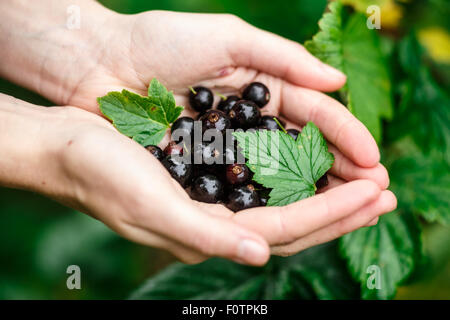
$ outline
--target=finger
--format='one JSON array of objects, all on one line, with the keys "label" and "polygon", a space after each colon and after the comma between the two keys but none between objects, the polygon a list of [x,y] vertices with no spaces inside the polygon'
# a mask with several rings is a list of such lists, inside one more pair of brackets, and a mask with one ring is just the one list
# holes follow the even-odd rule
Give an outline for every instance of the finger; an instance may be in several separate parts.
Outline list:
[{"label": "finger", "polygon": [[166,206],[165,212],[146,224],[145,219],[147,215],[143,216],[139,223],[145,225],[151,226],[154,231],[167,237],[175,240],[207,256],[218,256],[230,259],[240,263],[255,265],[262,265],[266,263],[269,257],[269,248],[267,243],[260,235],[241,226],[232,221],[228,218],[213,216],[197,207],[190,202],[180,201],[174,201]]},{"label": "finger", "polygon": [[285,117],[294,122],[303,125],[309,121],[315,123],[323,133],[326,139],[336,146],[342,153],[358,165],[364,167],[373,167],[380,161],[380,154],[376,142],[366,127],[349,112],[342,104],[322,93],[310,89],[302,88],[287,83],[283,86],[282,93],[282,98],[281,112]]},{"label": "finger", "polygon": [[377,222],[380,215],[393,211],[396,207],[396,199],[392,192],[388,191],[383,191],[380,195],[378,199],[369,204],[348,217],[345,218],[328,226],[303,237],[296,241],[290,244],[281,246],[275,246],[271,248],[272,254],[284,256],[292,255],[313,246],[333,240],[362,227],[375,224]]},{"label": "finger", "polygon": [[301,86],[323,91],[334,91],[343,86],[346,80],[345,75],[336,69],[323,63],[318,59],[313,56],[302,46],[298,42],[291,41],[266,31],[261,30],[246,23],[242,23],[240,27],[239,32],[235,33],[229,44],[229,51],[232,59],[237,65],[252,68],[286,80],[293,83]]},{"label": "finger", "polygon": [[339,220],[353,213],[377,198],[380,194],[380,190],[376,184],[369,180],[357,180],[337,187],[317,195],[294,203],[283,207],[262,207],[245,210],[235,215],[234,220],[244,227],[255,231],[263,236],[270,245],[277,245],[291,242],[303,236]]},{"label": "finger", "polygon": [[371,180],[378,184],[381,190],[385,190],[389,185],[389,177],[388,173],[386,169],[382,164],[378,163],[375,167],[367,168],[361,167],[357,165],[352,161],[343,155],[334,145],[328,144],[329,151],[335,156],[335,161],[329,172],[347,181],[351,181],[361,179],[366,179]]},{"label": "finger", "polygon": [[286,119],[283,115],[279,115],[279,118],[283,120],[286,124],[285,130],[286,129],[287,130],[291,129],[295,129],[299,131],[301,131],[303,127],[304,126],[299,125],[297,120],[297,123],[293,122],[288,119]]},{"label": "finger", "polygon": [[201,208],[202,208],[210,214],[213,215],[226,218],[231,218],[235,214],[224,205],[222,204],[214,204],[195,201],[196,205],[197,205]]}]

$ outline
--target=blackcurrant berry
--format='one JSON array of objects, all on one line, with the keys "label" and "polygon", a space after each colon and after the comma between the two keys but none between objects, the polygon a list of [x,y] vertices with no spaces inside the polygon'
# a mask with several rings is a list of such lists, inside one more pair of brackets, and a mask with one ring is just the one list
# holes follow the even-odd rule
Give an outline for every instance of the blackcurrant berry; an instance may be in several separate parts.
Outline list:
[{"label": "blackcurrant berry", "polygon": [[176,143],[180,142],[185,138],[192,140],[194,136],[194,119],[190,117],[180,117],[173,123],[171,129],[172,138]]},{"label": "blackcurrant berry", "polygon": [[326,172],[324,175],[317,180],[316,184],[316,188],[319,189],[320,189],[328,185],[328,180]]},{"label": "blackcurrant berry", "polygon": [[209,129],[215,129],[222,133],[223,134],[225,134],[226,130],[231,128],[231,122],[229,117],[223,112],[219,110],[209,110],[199,119],[202,123],[202,128],[203,132],[204,132]]},{"label": "blackcurrant berry", "polygon": [[260,196],[260,205],[263,206],[267,206],[268,198],[269,197],[264,196]]},{"label": "blackcurrant berry", "polygon": [[300,133],[301,132],[295,129],[288,129],[287,132],[287,134],[293,138],[295,140],[297,140],[297,138]]},{"label": "blackcurrant berry", "polygon": [[162,150],[157,146],[154,145],[150,145],[146,147],[147,150],[160,161],[164,158],[164,154]]},{"label": "blackcurrant berry", "polygon": [[229,112],[229,117],[230,117],[235,128],[241,128],[245,129],[249,128],[254,127],[258,124],[260,117],[260,112],[258,106],[254,103],[250,101],[244,100],[240,100],[235,104]]},{"label": "blackcurrant berry", "polygon": [[244,89],[244,90],[242,95],[243,99],[252,101],[257,104],[261,109],[263,107],[269,102],[270,98],[270,93],[268,88],[263,84],[259,82],[254,82],[250,84]]},{"label": "blackcurrant berry", "polygon": [[162,163],[166,168],[174,179],[184,187],[186,187],[190,180],[192,173],[193,165],[183,162],[181,158],[176,157],[166,156],[162,161]]},{"label": "blackcurrant berry", "polygon": [[276,121],[273,119],[275,118],[279,121],[282,126],[285,127],[285,123],[282,121],[277,117],[266,115],[267,116],[262,116],[259,123],[259,127],[262,128],[270,130],[280,130],[280,128]]},{"label": "blackcurrant berry", "polygon": [[234,212],[250,208],[260,206],[260,201],[259,196],[256,191],[252,187],[244,186],[240,186],[235,188],[234,188],[228,196],[228,200],[227,207]]},{"label": "blackcurrant berry", "polygon": [[174,141],[170,141],[164,150],[164,154],[167,156],[178,155],[183,155],[183,150],[184,152],[183,146],[182,144],[178,144]]},{"label": "blackcurrant berry", "polygon": [[215,176],[210,174],[206,174],[196,178],[191,187],[191,197],[195,200],[204,202],[209,203],[215,203],[219,201],[223,197],[224,191],[223,183]]},{"label": "blackcurrant berry", "polygon": [[209,174],[215,176],[225,184],[225,171],[223,166],[221,165],[214,165],[216,164],[210,165],[198,165],[198,164],[193,166],[192,182],[196,180],[195,179],[201,176]]},{"label": "blackcurrant berry", "polygon": [[222,111],[228,114],[228,113],[237,101],[241,100],[240,99],[238,96],[232,95],[233,96],[228,96],[224,98],[226,99],[221,99],[217,107],[217,109]]},{"label": "blackcurrant berry", "polygon": [[197,111],[199,112],[203,112],[211,108],[213,104],[214,99],[213,94],[210,89],[201,86],[197,86],[197,87],[192,88],[189,94],[189,102],[192,108]]},{"label": "blackcurrant berry", "polygon": [[228,183],[233,185],[236,184],[240,184],[244,183],[248,180],[249,176],[249,171],[248,167],[244,164],[240,164],[236,163],[235,164],[231,164],[226,167],[226,178]]}]

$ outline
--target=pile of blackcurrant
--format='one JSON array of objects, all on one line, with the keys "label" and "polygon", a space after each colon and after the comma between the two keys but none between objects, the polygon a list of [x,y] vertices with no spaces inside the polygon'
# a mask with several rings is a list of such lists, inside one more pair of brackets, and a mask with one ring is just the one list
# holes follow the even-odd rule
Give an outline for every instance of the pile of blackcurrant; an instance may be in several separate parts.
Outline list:
[{"label": "pile of blackcurrant", "polygon": [[[190,89],[189,98],[190,106],[199,113],[197,121],[190,117],[181,117],[174,122],[171,128],[172,139],[163,151],[157,146],[146,146],[147,150],[161,162],[171,175],[188,193],[192,199],[203,202],[224,204],[234,212],[249,208],[266,205],[270,190],[252,181],[252,173],[243,161],[237,161],[243,158],[232,135],[228,136],[227,129],[260,130],[281,130],[280,125],[285,126],[284,122],[274,116],[269,115],[261,116],[260,109],[265,107],[270,99],[270,93],[267,87],[259,82],[252,82],[242,92],[242,98],[235,95],[221,97],[216,109],[213,109],[214,96],[211,90],[205,87],[198,86]],[[294,128],[286,131],[295,140],[300,132]],[[322,186],[327,184],[326,177],[320,181]]]}]

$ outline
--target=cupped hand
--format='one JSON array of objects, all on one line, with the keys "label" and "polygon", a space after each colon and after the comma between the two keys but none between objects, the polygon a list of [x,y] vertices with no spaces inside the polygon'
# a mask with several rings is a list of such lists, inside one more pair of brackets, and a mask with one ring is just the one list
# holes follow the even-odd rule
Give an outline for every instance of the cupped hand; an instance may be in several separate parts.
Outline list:
[{"label": "cupped hand", "polygon": [[[271,100],[261,113],[279,116],[285,120],[288,128],[297,128],[309,121],[314,122],[324,134],[336,159],[331,171],[330,184],[323,193],[287,206],[250,209],[234,214],[221,205],[206,205],[190,200],[186,194],[142,148],[108,128],[81,132],[77,134],[81,142],[73,145],[70,150],[78,150],[93,166],[79,178],[86,185],[93,185],[89,196],[104,200],[91,205],[99,218],[111,225],[108,218],[122,217],[123,226],[113,228],[133,240],[150,245],[166,248],[186,262],[200,261],[210,256],[221,256],[252,264],[263,264],[268,256],[268,244],[274,254],[289,255],[314,245],[331,240],[358,228],[376,223],[378,216],[395,208],[396,200],[392,193],[385,191],[389,182],[386,170],[379,162],[379,153],[376,143],[366,128],[340,103],[319,91],[335,91],[345,83],[345,75],[312,57],[301,45],[253,27],[233,16],[192,14],[155,11],[130,16],[114,15],[104,24],[103,39],[96,42],[95,52],[80,59],[87,67],[80,67],[80,79],[76,81],[65,102],[99,114],[96,98],[110,91],[125,88],[144,95],[151,79],[155,77],[174,92],[178,103],[186,106],[186,114],[192,114],[187,102],[188,86],[204,85],[221,94],[238,93],[248,82],[257,81],[265,83],[271,91]],[[106,164],[109,170],[101,169],[101,178],[95,171]],[[92,154],[92,150],[97,149],[100,138],[104,147]],[[101,207],[109,201],[108,209]],[[252,238],[253,242],[241,241]]]},{"label": "cupped hand", "polygon": [[47,119],[53,123],[50,130],[52,154],[57,155],[52,158],[51,173],[45,175],[36,190],[90,215],[100,220],[116,232],[128,239],[145,245],[166,249],[183,261],[190,263],[199,262],[213,256],[218,256],[253,265],[263,265],[271,253],[281,255],[291,255],[311,246],[331,240],[359,227],[374,224],[378,216],[393,209],[396,200],[389,191],[381,191],[378,185],[369,180],[358,180],[346,183],[338,178],[332,178],[329,186],[316,196],[282,207],[262,207],[244,210],[235,214],[222,205],[203,203],[191,200],[181,187],[146,149],[116,131],[109,122],[98,116],[77,108],[68,107],[55,111],[59,117]]}]

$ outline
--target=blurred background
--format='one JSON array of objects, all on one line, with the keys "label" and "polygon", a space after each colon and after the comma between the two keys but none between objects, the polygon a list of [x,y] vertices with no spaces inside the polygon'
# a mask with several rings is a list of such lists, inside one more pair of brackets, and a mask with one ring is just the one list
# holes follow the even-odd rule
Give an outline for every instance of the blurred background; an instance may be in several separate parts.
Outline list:
[{"label": "blurred background", "polygon": [[[35,194],[21,191],[0,188],[0,299],[106,299],[125,298],[146,279],[174,261],[173,257],[163,251],[146,248],[127,241],[117,236],[97,221]],[[167,0],[150,1],[129,0],[101,0],[104,5],[119,12],[130,14],[152,9],[216,13],[232,13],[259,27],[302,43],[318,31],[317,23],[327,4],[327,0],[287,0],[283,1],[261,0]],[[418,32],[420,42],[426,48],[434,78],[445,91],[449,93],[450,83],[450,13],[448,0],[413,1],[401,1],[401,6],[395,1],[376,1],[382,4],[382,32],[387,38],[395,39],[412,28]],[[424,241],[431,267],[419,281],[399,288],[396,299],[417,299],[450,298],[450,233],[448,228],[434,224],[424,224]],[[13,84],[0,79],[0,92],[37,104],[50,105],[49,101]],[[82,290],[66,290],[66,267],[73,264],[80,265],[82,272]],[[346,2],[367,7],[372,1],[362,0]],[[405,183],[404,188],[415,188]]]}]

